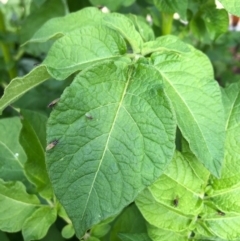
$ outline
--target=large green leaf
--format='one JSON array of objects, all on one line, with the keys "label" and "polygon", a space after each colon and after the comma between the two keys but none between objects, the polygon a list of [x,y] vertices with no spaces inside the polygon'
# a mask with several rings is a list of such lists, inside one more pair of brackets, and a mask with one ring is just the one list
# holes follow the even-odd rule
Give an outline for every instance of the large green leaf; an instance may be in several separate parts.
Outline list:
[{"label": "large green leaf", "polygon": [[14,180],[24,181],[25,177],[23,172],[24,166],[25,161],[26,163],[26,155],[18,140],[20,134],[21,126],[20,118],[16,117],[12,118],[0,119],[0,174],[0,178],[6,181],[16,181]]},{"label": "large green leaf", "polygon": [[[100,64],[81,72],[75,79],[71,86],[66,89],[50,117],[47,130],[47,139],[52,148],[47,153],[47,166],[53,187],[58,198],[66,210],[73,223],[78,237],[82,237],[85,231],[106,218],[119,213],[127,205],[134,200],[138,193],[158,178],[165,169],[173,155],[176,124],[170,103],[163,90],[161,77],[156,69],[141,65],[127,67],[123,62],[110,63]],[[54,140],[58,140],[55,146],[51,144]]]},{"label": "large green leaf", "polygon": [[79,29],[80,27],[94,23],[98,23],[104,14],[96,8],[90,7],[88,7],[74,13],[69,14],[63,17],[52,18],[44,24],[37,30],[32,38],[27,42],[25,43],[32,42],[44,42],[50,39],[55,38],[53,39],[59,38],[76,29]]},{"label": "large green leaf", "polygon": [[237,0],[230,0],[232,1],[226,0],[219,0],[219,2],[221,2],[228,12],[235,15],[240,16],[240,8],[239,1]]},{"label": "large green leaf", "polygon": [[27,155],[28,159],[24,166],[25,172],[28,178],[32,183],[36,185],[37,191],[45,197],[50,199],[52,196],[52,191],[51,186],[48,175],[46,169],[45,161],[46,131],[46,127],[47,117],[36,112],[24,110],[21,111],[22,121],[22,128],[20,137],[20,141]]},{"label": "large green leaf", "polygon": [[35,195],[29,195],[26,191],[24,185],[20,182],[3,182],[0,178],[0,204],[1,202],[0,209],[0,229],[7,232],[15,232],[20,231],[26,219],[36,210],[40,203],[38,199]]},{"label": "large green leaf", "polygon": [[48,206],[43,206],[35,211],[24,223],[23,227],[22,228],[22,233],[25,241],[38,240],[43,238],[47,233],[50,227],[55,221],[57,217],[57,213],[56,208],[55,208]]},{"label": "large green leaf", "polygon": [[130,19],[123,15],[118,13],[113,13],[105,16],[104,15],[103,22],[104,24],[109,27],[115,30],[121,34],[129,43],[131,46],[134,53],[140,53],[143,44],[143,40],[140,34],[136,29],[133,22]]},{"label": "large green leaf", "polygon": [[181,55],[174,53],[153,54],[151,58],[154,66],[163,77],[167,95],[171,100],[176,113],[178,125],[184,137],[189,143],[190,148],[197,157],[213,175],[219,177],[221,172],[225,137],[224,124],[224,113],[220,89],[217,83],[213,78],[213,74],[211,65],[208,59],[203,54],[193,49],[190,53],[183,54]]},{"label": "large green leaf", "polygon": [[87,26],[76,30],[63,37],[55,42],[49,52],[47,57],[44,61],[49,71],[54,78],[62,80],[66,78],[73,73],[91,65],[96,62],[101,62],[105,60],[115,59],[121,57],[126,51],[126,46],[125,42],[121,36],[114,31],[109,28],[100,25],[98,26]]},{"label": "large green leaf", "polygon": [[4,94],[0,100],[0,114],[1,114],[4,108],[11,104],[19,98],[28,91],[35,87],[36,86],[50,78],[50,75],[49,75],[45,66],[38,66],[37,68],[33,69],[30,73],[23,77],[18,77],[12,80],[9,85],[5,88]]}]

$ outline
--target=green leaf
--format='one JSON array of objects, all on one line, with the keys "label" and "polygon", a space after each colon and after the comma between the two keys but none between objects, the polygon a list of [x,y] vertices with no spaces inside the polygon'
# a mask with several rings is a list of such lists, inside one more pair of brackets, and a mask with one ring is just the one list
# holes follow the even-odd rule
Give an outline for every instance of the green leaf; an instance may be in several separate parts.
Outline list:
[{"label": "green leaf", "polygon": [[220,89],[216,81],[213,80],[212,66],[206,56],[199,52],[193,49],[192,52],[180,55],[175,53],[157,54],[153,54],[151,58],[155,67],[163,77],[167,95],[171,100],[176,113],[178,125],[184,137],[188,142],[191,150],[196,156],[212,174],[218,177],[220,176],[223,158],[224,143],[225,139],[224,122],[224,114],[221,96]]},{"label": "green leaf", "polygon": [[81,27],[99,22],[103,16],[103,13],[96,8],[92,7],[89,7],[73,13],[71,13],[63,17],[52,18],[49,20],[44,24],[36,31],[34,35],[26,44],[30,42],[44,42],[49,40],[50,39],[56,39],[61,37],[76,29],[78,29]]},{"label": "green leaf", "polygon": [[115,11],[121,7],[121,6],[125,6],[126,7],[131,5],[137,0],[113,0],[115,1],[109,0],[88,0],[90,1],[92,5],[97,6],[105,6],[111,10],[111,11]]},{"label": "green leaf", "polygon": [[154,31],[153,30],[149,23],[148,23],[144,17],[132,14],[128,14],[127,16],[134,24],[136,29],[140,34],[144,42],[150,41],[155,39]]},{"label": "green leaf", "polygon": [[57,212],[56,209],[48,206],[44,207],[42,207],[37,210],[25,221],[23,226],[22,229],[22,233],[25,241],[38,240],[43,238],[47,233],[50,227],[55,221],[57,216]]},{"label": "green leaf", "polygon": [[75,231],[72,224],[67,224],[67,225],[63,227],[65,228],[63,228],[61,233],[64,238],[67,239],[68,239],[74,236],[75,232]]},{"label": "green leaf", "polygon": [[130,234],[124,233],[120,233],[119,236],[120,237],[122,241],[151,241],[151,240],[146,233]]},{"label": "green leaf", "polygon": [[121,62],[115,63],[111,62],[97,65],[83,71],[77,76],[71,86],[66,89],[48,121],[47,136],[48,143],[58,139],[58,144],[47,152],[47,166],[51,181],[57,197],[66,210],[73,223],[76,233],[79,238],[90,228],[101,221],[120,212],[124,207],[133,201],[139,192],[149,185],[159,177],[173,156],[176,125],[169,100],[165,95],[161,85],[161,77],[155,69],[139,64],[136,69]]},{"label": "green leaf", "polygon": [[5,182],[0,179],[0,204],[1,202],[0,209],[0,230],[8,232],[16,232],[21,230],[24,222],[32,213],[36,210],[40,203],[36,196],[27,194],[24,185],[20,182]]},{"label": "green leaf", "polygon": [[4,232],[0,231],[0,240],[3,241],[10,241],[8,237]]},{"label": "green leaf", "polygon": [[190,52],[190,49],[188,45],[181,41],[178,37],[171,35],[166,35],[168,36],[164,36],[156,38],[154,41],[150,41],[143,44],[142,55],[146,55],[151,53],[154,52],[159,52],[170,51],[178,53],[181,53]]},{"label": "green leaf", "polygon": [[20,33],[21,43],[23,43],[30,39],[33,35],[41,26],[43,24],[48,20],[54,17],[60,16],[64,15],[65,11],[63,3],[58,1],[59,0],[50,0],[46,1],[40,6],[33,11],[31,13],[24,21],[22,25]]},{"label": "green leaf", "polygon": [[182,1],[176,0],[154,0],[154,5],[158,8],[160,12],[167,13],[172,13],[172,14],[177,12],[178,13],[184,18],[185,18],[188,5],[188,0],[180,0]]},{"label": "green leaf", "polygon": [[126,53],[126,45],[123,39],[114,31],[106,27],[99,25],[98,27],[94,26],[87,26],[76,30],[63,37],[55,42],[49,52],[48,55],[44,61],[48,69],[49,73],[55,78],[61,80],[66,78],[73,73],[93,64],[97,62],[101,62],[105,60],[115,59],[121,57],[122,54]]},{"label": "green leaf", "polygon": [[6,181],[14,181],[18,180],[21,181],[25,181],[26,179],[23,172],[23,167],[26,160],[26,155],[18,140],[20,134],[21,126],[20,118],[16,117],[10,118],[0,119],[0,134],[1,132],[0,139],[0,178]]},{"label": "green leaf", "polygon": [[127,233],[131,234],[136,233],[142,233],[146,232],[146,222],[137,208],[135,204],[131,204],[131,205],[125,208],[122,213],[118,216],[113,224],[108,238],[109,240],[120,241],[119,237],[118,236],[119,233]]},{"label": "green leaf", "polygon": [[118,32],[128,41],[131,46],[134,53],[140,53],[142,48],[143,42],[143,40],[139,32],[138,33],[133,23],[130,19],[123,15],[118,13],[112,13],[107,15],[103,18],[103,24],[104,24],[109,27]]},{"label": "green leaf", "polygon": [[229,17],[227,11],[223,9],[216,9],[215,5],[211,6],[207,5],[204,9],[204,11],[203,18],[207,29],[211,39],[214,40],[222,34],[228,31],[229,19]]},{"label": "green leaf", "polygon": [[219,0],[219,2],[221,2],[224,7],[228,12],[237,16],[240,16],[240,8],[239,1],[237,0],[230,0],[232,1],[226,0]]},{"label": "green leaf", "polygon": [[25,110],[21,110],[22,120],[22,128],[20,137],[20,141],[27,155],[28,159],[24,167],[26,175],[31,182],[36,185],[38,191],[43,197],[51,199],[52,195],[52,190],[49,178],[47,172],[45,163],[46,131],[46,127],[47,117],[40,114],[36,112]]},{"label": "green leaf", "polygon": [[0,100],[0,114],[1,114],[4,108],[11,104],[19,98],[28,91],[43,82],[50,78],[50,76],[47,71],[46,67],[41,65],[31,71],[30,73],[23,77],[18,77],[12,80],[8,86],[6,88],[4,94]]}]

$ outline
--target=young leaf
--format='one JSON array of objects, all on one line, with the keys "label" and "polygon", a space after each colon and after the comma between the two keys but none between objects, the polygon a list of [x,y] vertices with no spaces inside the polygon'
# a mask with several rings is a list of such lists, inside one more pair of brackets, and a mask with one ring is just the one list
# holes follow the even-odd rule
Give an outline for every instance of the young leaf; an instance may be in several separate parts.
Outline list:
[{"label": "young leaf", "polygon": [[52,190],[48,175],[46,170],[45,159],[45,149],[46,143],[45,139],[46,133],[46,124],[47,118],[39,113],[26,110],[21,110],[22,120],[22,128],[20,137],[20,141],[27,155],[28,159],[24,166],[25,171],[28,178],[32,183],[36,185],[38,191],[43,197],[51,199],[52,195]]},{"label": "young leaf", "polygon": [[27,158],[25,153],[18,140],[21,128],[20,118],[16,117],[10,118],[0,119],[0,157],[1,155],[0,162],[0,178],[6,181],[15,181],[17,180],[22,181],[26,181],[23,171],[23,167],[25,162]]},{"label": "young leaf", "polygon": [[12,80],[10,83],[6,88],[4,94],[0,100],[0,114],[1,114],[4,108],[11,104],[19,98],[28,91],[51,77],[48,73],[46,67],[41,65],[32,70],[30,73],[23,77],[18,77]]},{"label": "young leaf", "polygon": [[104,22],[102,23],[118,32],[128,41],[132,48],[134,53],[140,53],[142,48],[143,42],[141,35],[137,32],[133,23],[130,19],[123,15],[118,13],[114,13],[104,16],[103,21]]},{"label": "young leaf", "polygon": [[106,27],[99,25],[98,27],[94,26],[87,26],[76,30],[71,32],[65,36],[55,42],[49,52],[47,57],[44,61],[44,64],[47,66],[48,70],[55,79],[61,80],[66,78],[73,73],[91,65],[96,62],[101,62],[105,60],[115,59],[121,57],[126,51],[126,44],[122,37],[114,31]]},{"label": "young leaf", "polygon": [[44,206],[37,210],[25,221],[23,226],[22,229],[22,233],[25,241],[38,240],[43,238],[47,233],[50,227],[55,221],[57,216],[57,212],[56,209],[48,206],[44,207]]},{"label": "young leaf", "polygon": [[174,53],[160,54],[153,54],[152,57],[153,63],[156,68],[163,77],[167,95],[171,100],[175,110],[177,117],[178,126],[185,138],[189,143],[190,148],[196,156],[212,174],[219,178],[222,166],[225,135],[224,126],[224,114],[221,96],[220,89],[216,81],[213,80],[212,72],[212,68],[208,59],[198,51],[193,50],[189,53],[179,55]]},{"label": "young leaf", "polygon": [[[48,142],[58,138],[59,142],[52,150],[47,151],[47,166],[54,190],[59,200],[66,210],[72,221],[78,237],[82,237],[89,228],[103,220],[118,213],[127,205],[133,201],[139,192],[149,185],[159,177],[173,156],[176,125],[169,100],[165,95],[161,85],[161,77],[155,69],[140,64],[135,70],[134,66],[129,67],[124,63],[120,62],[116,63],[109,62],[104,64],[100,64],[81,72],[75,79],[71,86],[66,89],[48,121],[47,136]],[[92,120],[85,117],[86,113],[91,114]]]},{"label": "young leaf", "polygon": [[143,44],[142,55],[146,55],[151,53],[153,52],[157,52],[172,51],[178,53],[190,52],[190,50],[189,46],[181,41],[178,37],[171,35],[166,35],[168,36],[164,36],[156,38],[154,41],[150,41]]},{"label": "young leaf", "polygon": [[228,12],[237,16],[240,16],[240,8],[239,1],[237,0],[230,0],[232,1],[226,0],[219,0],[219,2],[221,2],[224,7]]},{"label": "young leaf", "polygon": [[62,230],[61,235],[62,233],[62,235],[65,239],[69,239],[69,238],[73,237],[73,236],[75,233],[75,231],[72,224],[67,224]]},{"label": "young leaf", "polygon": [[151,241],[151,240],[146,233],[131,234],[125,233],[119,233],[119,237],[120,237],[122,241]]},{"label": "young leaf", "polygon": [[24,185],[20,182],[5,182],[0,179],[0,204],[1,202],[0,209],[0,230],[8,232],[16,232],[21,230],[24,222],[38,207],[40,203],[38,199],[35,195],[29,195],[26,191]]},{"label": "young leaf", "polygon": [[36,31],[34,35],[26,44],[30,42],[44,42],[54,38],[54,39],[59,38],[76,29],[78,29],[83,26],[89,25],[95,23],[99,23],[99,22],[103,15],[103,13],[96,8],[92,7],[87,7],[89,8],[80,9],[82,10],[72,13],[71,13],[63,17],[52,18],[44,24]]}]

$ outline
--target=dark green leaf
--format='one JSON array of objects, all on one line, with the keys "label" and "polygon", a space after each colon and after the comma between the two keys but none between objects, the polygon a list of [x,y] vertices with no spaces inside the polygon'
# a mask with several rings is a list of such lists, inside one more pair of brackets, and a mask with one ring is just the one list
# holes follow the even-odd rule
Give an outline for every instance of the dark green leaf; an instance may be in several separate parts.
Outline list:
[{"label": "dark green leaf", "polygon": [[24,110],[21,111],[22,119],[22,128],[20,138],[20,142],[24,149],[28,159],[24,167],[26,174],[28,178],[32,183],[36,185],[37,191],[45,197],[50,199],[52,196],[52,191],[51,186],[46,169],[45,161],[46,133],[46,125],[47,117],[35,112]]},{"label": "dark green leaf", "polygon": [[125,233],[120,233],[119,236],[120,237],[122,241],[151,241],[151,240],[146,233],[131,234]]},{"label": "dark green leaf", "polygon": [[155,69],[140,64],[136,69],[120,62],[116,64],[111,63],[101,64],[81,72],[75,79],[71,86],[67,88],[51,115],[48,124],[47,137],[48,143],[58,139],[58,144],[47,152],[47,167],[56,194],[72,221],[78,237],[82,237],[86,230],[103,220],[118,213],[127,205],[134,200],[138,193],[159,177],[171,159],[173,154],[176,123],[169,100],[165,95],[161,85],[161,77]]}]

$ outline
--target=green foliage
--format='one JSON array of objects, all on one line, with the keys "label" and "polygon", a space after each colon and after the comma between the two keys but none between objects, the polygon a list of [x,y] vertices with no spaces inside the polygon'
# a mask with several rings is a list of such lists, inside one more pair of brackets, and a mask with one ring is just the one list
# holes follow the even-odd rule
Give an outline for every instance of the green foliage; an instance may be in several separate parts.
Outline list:
[{"label": "green foliage", "polygon": [[[164,1],[157,0],[139,1],[128,0],[122,1],[93,0],[80,4],[69,1],[43,0],[33,0],[30,4],[19,1],[5,5],[0,13],[0,57],[1,67],[0,134],[0,240],[61,240],[113,241],[216,240],[239,240],[240,211],[239,190],[240,179],[239,158],[239,129],[240,83],[237,75],[228,69],[232,62],[230,53],[234,53],[235,63],[238,57],[238,33],[228,32],[228,11],[240,15],[237,1],[221,1],[227,9],[216,9],[214,0]],[[94,6],[106,5],[111,12],[105,13]],[[225,61],[221,55],[219,49],[229,54]],[[16,10],[15,23],[11,23],[13,17],[11,9]],[[181,21],[173,19],[174,13],[179,13]],[[225,76],[234,76],[234,80],[225,79]],[[152,19],[146,21],[147,13]],[[36,62],[41,64],[35,67]]]}]

